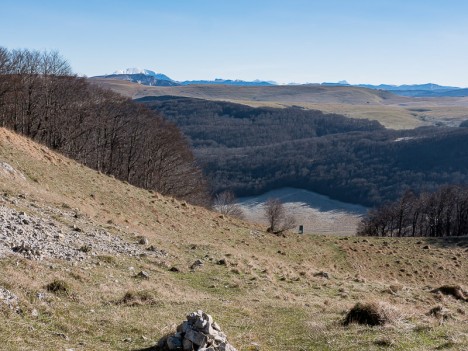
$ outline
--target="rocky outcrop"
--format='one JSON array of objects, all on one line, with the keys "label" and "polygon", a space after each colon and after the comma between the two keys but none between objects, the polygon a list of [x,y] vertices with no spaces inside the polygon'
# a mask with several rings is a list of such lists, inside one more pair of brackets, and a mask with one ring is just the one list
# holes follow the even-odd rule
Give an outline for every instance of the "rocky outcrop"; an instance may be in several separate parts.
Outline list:
[{"label": "rocky outcrop", "polygon": [[157,348],[161,351],[173,350],[196,351],[237,351],[232,345],[228,343],[226,334],[223,333],[219,325],[213,321],[213,317],[200,310],[187,314],[187,320],[178,326],[176,333],[163,337],[159,342]]},{"label": "rocky outcrop", "polygon": [[5,176],[10,178],[14,178],[23,180],[27,180],[26,179],[24,175],[9,164],[5,162],[0,162],[0,176]]},{"label": "rocky outcrop", "polygon": [[[19,255],[31,260],[60,259],[71,261],[81,261],[87,258],[101,254],[107,254],[137,256],[144,255],[163,256],[163,252],[156,249],[149,251],[144,246],[125,240],[97,225],[75,211],[71,209],[41,208],[33,206],[23,199],[0,196],[0,258],[11,255]],[[29,213],[5,206],[10,205],[28,207]]]}]

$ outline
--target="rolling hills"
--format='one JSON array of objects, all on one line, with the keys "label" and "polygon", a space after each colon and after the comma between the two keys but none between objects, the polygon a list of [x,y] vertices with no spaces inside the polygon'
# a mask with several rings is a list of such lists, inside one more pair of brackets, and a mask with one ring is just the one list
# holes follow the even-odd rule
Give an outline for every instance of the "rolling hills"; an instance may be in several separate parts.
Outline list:
[{"label": "rolling hills", "polygon": [[443,184],[466,184],[468,180],[468,129],[460,127],[423,127],[407,130],[388,130],[376,121],[349,118],[335,114],[327,114],[314,110],[308,110],[295,107],[290,108],[252,107],[235,103],[180,97],[163,96],[159,97],[147,97],[134,100],[163,115],[180,128],[189,139],[197,159],[207,176],[214,191],[232,190],[239,196],[258,195],[277,188],[288,187],[300,188],[326,195],[341,201],[368,206],[375,206],[390,201],[394,201],[409,188],[416,192],[434,189]]},{"label": "rolling hills", "polygon": [[168,95],[234,102],[255,107],[286,107],[297,106],[302,108],[319,110],[328,113],[335,113],[355,118],[364,118],[376,120],[388,128],[399,129],[410,129],[415,127],[439,124],[450,125],[457,125],[462,121],[468,119],[468,97],[427,97],[415,98],[399,96],[383,91],[357,87],[304,85],[290,86],[258,86],[196,85],[168,87],[152,87],[130,82],[99,78],[89,78],[90,82],[115,91],[125,96],[133,98],[139,98],[147,96],[164,96]]},{"label": "rolling hills", "polygon": [[[5,246],[0,261],[0,310],[4,322],[0,326],[1,347],[10,350],[151,350],[161,336],[166,333],[189,312],[202,309],[213,315],[228,335],[230,342],[240,350],[381,350],[427,350],[436,349],[465,350],[468,343],[466,332],[467,302],[431,290],[446,284],[467,285],[467,238],[453,238],[444,240],[305,236],[289,234],[281,238],[264,232],[265,228],[237,220],[146,190],[140,189],[85,167],[25,138],[0,128],[0,212],[5,214],[1,230],[19,238],[39,231],[54,230],[49,242],[59,242],[72,253],[69,260],[54,256],[47,241],[42,249],[13,250]],[[378,301],[392,307],[397,317],[384,327],[343,326],[344,314],[359,301]],[[116,238],[111,241],[133,249],[117,253],[105,246],[106,238]],[[442,314],[431,315],[430,310],[438,305]]]}]

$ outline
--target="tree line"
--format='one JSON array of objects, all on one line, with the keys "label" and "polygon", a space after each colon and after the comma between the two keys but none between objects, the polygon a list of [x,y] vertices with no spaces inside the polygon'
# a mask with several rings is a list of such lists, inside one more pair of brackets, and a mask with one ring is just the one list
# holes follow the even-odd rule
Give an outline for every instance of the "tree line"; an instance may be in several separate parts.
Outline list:
[{"label": "tree line", "polygon": [[419,194],[409,191],[396,201],[379,207],[370,211],[362,220],[358,229],[358,235],[367,236],[396,237],[441,237],[462,236],[468,234],[468,186],[444,186],[433,192],[423,192]]},{"label": "tree line", "polygon": [[205,179],[194,158],[187,140],[175,125],[163,119],[161,115],[117,94],[89,84],[86,79],[74,75],[68,62],[56,52],[28,50],[9,50],[0,47],[0,125],[22,134],[98,171],[147,189],[152,189],[164,194],[181,198],[196,204],[206,204],[209,198]]},{"label": "tree line", "polygon": [[468,128],[424,127],[411,130],[388,130],[375,121],[348,118],[343,116],[298,108],[256,108],[227,102],[168,96],[164,97],[149,97],[138,100],[150,108],[161,113],[180,127],[193,144],[194,152],[212,185],[214,191],[233,190],[236,196],[252,196],[283,187],[297,187],[320,193],[342,201],[370,206],[376,206],[398,199],[406,189],[433,190],[444,184],[468,184]]}]

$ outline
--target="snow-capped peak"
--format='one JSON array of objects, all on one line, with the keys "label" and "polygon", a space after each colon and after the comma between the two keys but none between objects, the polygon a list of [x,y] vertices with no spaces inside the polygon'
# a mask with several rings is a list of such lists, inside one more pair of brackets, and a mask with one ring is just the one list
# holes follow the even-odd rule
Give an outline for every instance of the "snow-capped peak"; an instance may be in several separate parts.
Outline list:
[{"label": "snow-capped peak", "polygon": [[151,70],[146,69],[134,68],[125,68],[127,69],[118,70],[112,73],[115,75],[128,75],[141,74],[154,77],[157,79],[172,81],[172,79],[165,75],[161,73],[157,73]]},{"label": "snow-capped peak", "polygon": [[112,73],[115,74],[142,74],[146,75],[155,76],[156,74],[155,72],[150,70],[137,68],[128,68],[126,69],[118,70]]}]

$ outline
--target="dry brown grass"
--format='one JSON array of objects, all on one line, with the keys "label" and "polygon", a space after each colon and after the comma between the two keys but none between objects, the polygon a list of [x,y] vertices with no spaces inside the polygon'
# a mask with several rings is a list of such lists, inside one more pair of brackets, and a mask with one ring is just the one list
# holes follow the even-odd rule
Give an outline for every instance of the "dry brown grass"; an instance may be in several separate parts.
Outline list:
[{"label": "dry brown grass", "polygon": [[[61,261],[34,261],[13,257],[0,259],[0,284],[18,296],[21,314],[9,311],[0,327],[1,346],[7,350],[138,350],[152,346],[190,311],[202,309],[213,315],[227,333],[231,343],[241,350],[247,350],[257,343],[261,350],[375,350],[379,340],[391,340],[389,350],[430,350],[451,341],[451,350],[466,350],[468,343],[464,326],[468,320],[467,303],[451,298],[441,298],[430,291],[443,285],[467,285],[468,275],[465,247],[441,240],[392,239],[297,235],[279,237],[266,234],[266,228],[226,217],[220,219],[219,214],[125,184],[79,165],[31,142],[0,129],[0,160],[10,164],[26,176],[26,180],[0,175],[0,203],[33,214],[43,208],[76,211],[91,224],[105,228],[111,233],[131,242],[137,242],[139,236],[146,236],[150,244],[167,252],[166,257],[90,256],[85,261],[77,263]],[[400,323],[381,329],[362,326],[342,327],[343,313],[359,301],[383,301],[404,312]],[[47,291],[45,286],[56,279],[69,283],[71,295],[61,296]],[[441,305],[454,316],[442,323],[427,315],[428,306]],[[149,279],[135,279],[135,274],[143,270],[149,274]],[[204,262],[197,270],[190,270],[190,266],[198,259]],[[329,273],[329,279],[314,274],[321,271]],[[172,266],[180,267],[180,272],[170,272]],[[216,263],[225,258],[226,266]],[[432,250],[422,249],[429,244]],[[60,216],[56,220],[68,221]]]}]

